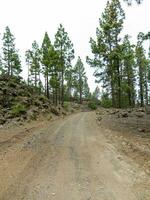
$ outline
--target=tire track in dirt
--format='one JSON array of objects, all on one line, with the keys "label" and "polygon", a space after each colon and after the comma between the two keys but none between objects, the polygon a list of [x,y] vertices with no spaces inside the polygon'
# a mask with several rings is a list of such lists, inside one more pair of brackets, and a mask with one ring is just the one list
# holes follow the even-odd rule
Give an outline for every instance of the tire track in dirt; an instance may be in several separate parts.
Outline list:
[{"label": "tire track in dirt", "polygon": [[[135,186],[139,177],[139,174],[143,172],[136,168],[136,165],[129,163],[127,157],[121,155],[110,141],[106,139],[103,133],[104,130],[97,126],[95,119],[95,114],[91,112],[82,112],[57,121],[41,129],[35,131],[20,144],[10,155],[5,157],[7,163],[0,165],[0,171],[5,169],[4,173],[0,172],[3,182],[0,182],[0,185],[4,185],[3,189],[0,195],[0,200],[22,200],[20,199],[29,200],[97,200],[149,200],[149,193],[143,191],[140,194]],[[10,162],[6,159],[13,155],[14,152],[14,161]],[[13,174],[13,178],[5,178],[8,173]],[[145,182],[140,181],[142,187],[145,183],[145,189],[149,184]],[[14,169],[14,172],[10,171]]]}]

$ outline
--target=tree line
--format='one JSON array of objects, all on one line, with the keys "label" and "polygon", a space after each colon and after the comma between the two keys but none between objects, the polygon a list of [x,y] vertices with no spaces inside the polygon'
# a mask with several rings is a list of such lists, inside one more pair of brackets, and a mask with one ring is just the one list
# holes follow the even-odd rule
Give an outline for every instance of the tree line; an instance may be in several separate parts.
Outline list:
[{"label": "tree line", "polygon": [[[84,66],[82,61],[79,56],[76,63],[73,67],[72,61],[75,58],[73,45],[69,37],[61,23],[56,34],[54,43],[53,45],[51,41],[47,32],[45,33],[41,47],[36,41],[33,41],[31,49],[28,49],[25,54],[26,61],[26,65],[28,69],[28,77],[27,84],[34,87],[37,92],[44,94],[56,105],[60,104],[63,105],[65,100],[67,101],[71,101],[75,99],[82,103],[83,98],[88,98],[90,94],[90,90],[88,84]],[[6,27],[5,31],[3,35],[3,42],[2,53],[0,61],[0,74],[10,76],[10,77],[14,76],[18,77],[22,71],[22,67],[20,57],[16,48],[15,43],[15,38],[11,32],[9,27]]]},{"label": "tree line", "polygon": [[[137,37],[137,44],[132,44],[129,35],[122,36],[123,25],[125,18],[125,14],[122,8],[119,0],[112,0],[107,2],[106,7],[99,21],[99,26],[96,30],[96,40],[91,38],[90,42],[93,58],[87,57],[87,63],[96,69],[94,74],[97,82],[103,83],[103,92],[101,95],[101,100],[113,107],[133,107],[138,103],[141,107],[150,102],[149,94],[150,72],[150,54],[147,56],[144,46],[144,42],[148,40],[150,41],[150,33],[139,33]],[[28,69],[28,77],[27,84],[34,87],[39,94],[44,94],[56,105],[60,104],[63,105],[65,100],[66,101],[78,100],[78,102],[82,103],[83,99],[91,99],[97,102],[100,97],[100,92],[98,86],[91,96],[90,91],[88,84],[84,66],[80,57],[79,56],[75,65],[71,64],[75,58],[75,54],[73,44],[70,39],[62,24],[60,24],[55,36],[55,41],[52,43],[47,32],[45,33],[42,44],[40,45],[35,41],[33,41],[31,49],[28,49],[25,54],[26,62],[26,66]],[[2,55],[0,61],[0,75],[4,74],[11,77],[14,76],[18,77],[22,71],[22,67],[18,49],[16,49],[15,38],[8,27],[6,27],[3,37]],[[124,0],[130,4],[132,1],[128,0]],[[135,0],[137,3],[141,3],[142,1]]]},{"label": "tree line", "polygon": [[99,26],[96,30],[96,40],[91,38],[90,41],[91,49],[93,56],[92,58],[87,57],[87,63],[92,67],[96,69],[94,74],[98,83],[100,82],[103,83],[104,96],[109,98],[111,106],[120,108],[125,107],[133,107],[137,104],[143,106],[150,103],[149,93],[150,73],[150,55],[147,54],[144,48],[144,41],[150,40],[150,33],[145,34],[140,32],[137,37],[137,44],[132,44],[130,40],[130,36],[126,35],[122,37],[123,24],[125,19],[125,14],[123,9],[119,0],[111,0],[110,2],[108,1],[105,9],[99,21]]}]

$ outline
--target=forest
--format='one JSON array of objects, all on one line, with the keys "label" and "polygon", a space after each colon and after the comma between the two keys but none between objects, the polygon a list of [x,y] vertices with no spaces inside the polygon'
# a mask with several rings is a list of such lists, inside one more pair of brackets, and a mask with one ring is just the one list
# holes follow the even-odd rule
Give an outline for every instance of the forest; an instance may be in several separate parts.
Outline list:
[{"label": "forest", "polygon": [[[1,34],[0,49],[0,200],[150,200],[150,31],[145,31],[150,25],[146,23],[147,15],[134,16],[131,20],[131,13],[145,13],[149,11],[150,2],[145,4],[146,0],[108,0],[106,4],[104,0],[73,1],[67,0],[27,0],[23,1],[17,0],[2,0],[0,10],[4,15],[3,21],[9,19],[9,23]],[[24,46],[17,48],[19,42]],[[15,33],[14,25],[18,28]],[[97,10],[102,11],[96,15]],[[144,23],[144,30],[141,23]],[[137,30],[136,25],[140,24]],[[41,40],[37,40],[40,35]],[[141,19],[140,23],[137,19]]]},{"label": "forest", "polygon": [[133,45],[130,41],[130,35],[125,35],[123,39],[120,35],[122,32],[125,18],[125,14],[123,10],[119,1],[112,1],[107,3],[107,5],[99,21],[99,26],[96,30],[96,40],[90,38],[91,50],[94,56],[93,58],[87,57],[87,61],[91,67],[97,68],[96,69],[94,74],[97,82],[103,82],[103,88],[105,88],[104,97],[109,99],[111,106],[120,108],[127,107],[133,107],[136,105],[144,106],[145,104],[149,104],[149,93],[150,71],[150,45],[149,48],[149,52],[145,51],[144,44],[146,42],[150,43],[150,32],[146,33],[138,32],[137,39],[137,43]]},{"label": "forest", "polygon": [[[82,61],[79,56],[75,66],[73,67],[71,62],[74,58],[74,52],[73,45],[67,33],[61,24],[55,36],[55,41],[53,45],[46,31],[41,48],[36,41],[33,41],[31,49],[27,50],[25,55],[26,61],[26,66],[28,69],[28,73],[27,86],[34,86],[35,90],[40,94],[44,93],[48,99],[51,99],[53,103],[57,106],[59,104],[63,105],[64,100],[70,100],[74,97],[75,98],[79,98],[80,104],[82,101],[82,96],[87,97],[89,96],[89,88],[87,83],[87,79]],[[6,75],[10,77],[19,76],[22,71],[21,61],[19,56],[18,51],[15,47],[15,39],[9,28],[7,26],[3,36],[3,46],[2,48],[3,54],[1,57],[1,76]],[[45,80],[42,82],[43,78]]]},{"label": "forest", "polygon": [[[25,56],[26,66],[28,70],[28,77],[26,81],[26,85],[34,87],[36,93],[43,94],[54,103],[57,107],[60,103],[63,107],[64,101],[76,101],[80,103],[84,100],[90,102],[97,103],[105,107],[123,108],[139,106],[143,107],[145,105],[149,104],[150,62],[150,46],[149,51],[145,48],[145,44],[150,44],[150,32],[146,33],[137,33],[137,43],[133,44],[129,39],[133,36],[127,35],[122,36],[125,18],[125,13],[119,0],[111,0],[113,1],[108,1],[105,9],[100,17],[98,26],[96,29],[96,38],[90,38],[91,53],[93,56],[87,56],[86,61],[89,66],[95,69],[94,75],[96,79],[97,84],[101,83],[102,87],[102,91],[100,93],[100,87],[96,87],[95,91],[91,94],[88,84],[88,79],[86,75],[86,70],[82,60],[79,56],[75,65],[72,64],[75,58],[75,53],[72,41],[61,23],[56,33],[54,43],[52,43],[47,32],[45,32],[41,46],[35,40],[31,45],[31,49],[26,50]],[[11,32],[10,28],[7,26],[3,34],[0,61],[0,76],[16,77],[20,77],[23,68],[19,52],[15,45],[15,37]],[[124,0],[130,5],[134,2]],[[143,1],[137,1],[136,1],[139,5]]]}]

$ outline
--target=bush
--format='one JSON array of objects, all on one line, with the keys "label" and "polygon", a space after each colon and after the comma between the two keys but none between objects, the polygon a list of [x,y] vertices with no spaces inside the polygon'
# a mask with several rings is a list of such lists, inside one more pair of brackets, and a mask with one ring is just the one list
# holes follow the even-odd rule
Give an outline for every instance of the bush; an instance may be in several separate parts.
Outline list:
[{"label": "bush", "polygon": [[112,107],[112,103],[111,99],[102,99],[101,104],[102,107],[107,108],[111,108]]},{"label": "bush", "polygon": [[88,105],[89,108],[93,110],[96,110],[97,109],[97,105],[93,102],[89,102]]},{"label": "bush", "polygon": [[102,96],[101,97],[101,106],[105,108],[111,108],[112,106],[112,100],[107,92],[103,92]]},{"label": "bush", "polygon": [[64,102],[63,109],[64,107],[64,110],[68,112],[69,111],[70,103],[68,102]]},{"label": "bush", "polygon": [[50,114],[48,114],[47,119],[47,120],[51,120],[52,119],[52,115]]},{"label": "bush", "polygon": [[43,102],[47,102],[48,101],[47,97],[43,95],[40,95],[37,97],[39,101]]},{"label": "bush", "polygon": [[23,104],[17,103],[19,104],[14,105],[12,108],[11,114],[12,113],[14,117],[19,117],[21,115],[26,114],[27,109],[26,108]]}]

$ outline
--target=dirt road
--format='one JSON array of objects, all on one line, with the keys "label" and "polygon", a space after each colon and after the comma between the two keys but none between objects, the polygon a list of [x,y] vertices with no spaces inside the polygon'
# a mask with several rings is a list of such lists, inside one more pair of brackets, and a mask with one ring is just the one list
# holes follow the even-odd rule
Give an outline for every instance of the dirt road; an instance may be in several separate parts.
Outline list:
[{"label": "dirt road", "polygon": [[127,157],[120,154],[109,140],[104,137],[103,132],[105,130],[100,128],[97,124],[95,118],[95,113],[89,112],[80,113],[52,122],[46,127],[35,130],[31,130],[29,134],[19,133],[23,135],[17,134],[0,142],[0,200],[150,200],[149,182],[149,177],[133,162]]}]

